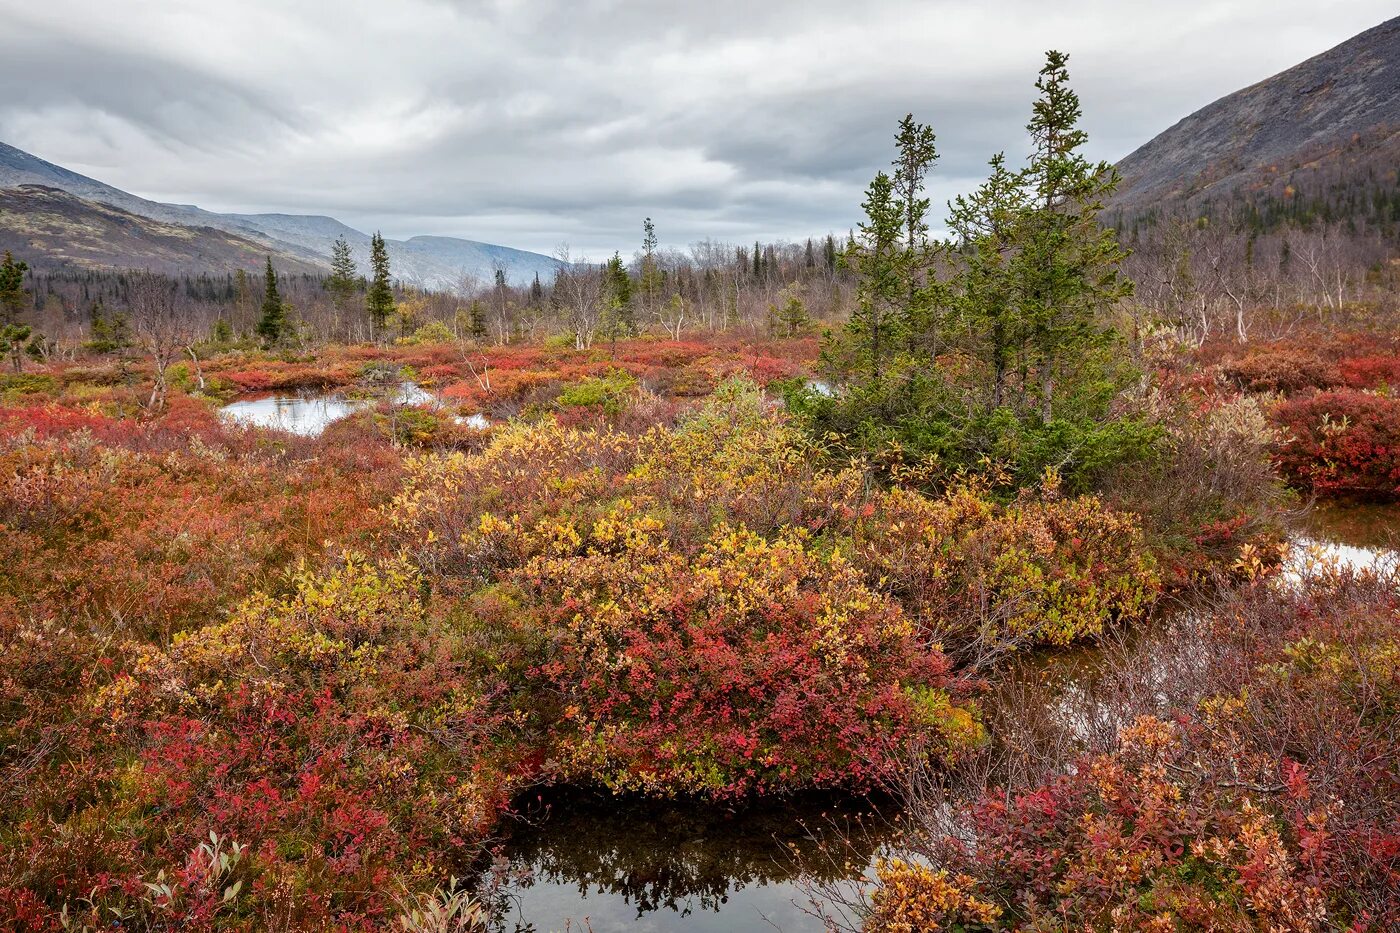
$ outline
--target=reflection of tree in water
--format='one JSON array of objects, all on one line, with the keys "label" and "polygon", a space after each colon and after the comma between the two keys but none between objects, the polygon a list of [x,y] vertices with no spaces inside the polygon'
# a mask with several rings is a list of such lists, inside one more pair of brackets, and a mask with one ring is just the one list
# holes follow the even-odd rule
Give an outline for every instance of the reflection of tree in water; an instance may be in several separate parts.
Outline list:
[{"label": "reflection of tree in water", "polygon": [[706,800],[657,800],[574,791],[552,791],[527,808],[527,819],[513,832],[506,848],[512,863],[531,866],[537,879],[576,886],[582,897],[595,892],[618,896],[642,914],[663,909],[689,914],[697,902],[702,910],[718,911],[730,893],[752,884],[773,884],[802,878],[828,882],[859,875],[873,860],[877,848],[893,834],[893,803],[830,795],[809,795],[748,803],[736,808]]}]

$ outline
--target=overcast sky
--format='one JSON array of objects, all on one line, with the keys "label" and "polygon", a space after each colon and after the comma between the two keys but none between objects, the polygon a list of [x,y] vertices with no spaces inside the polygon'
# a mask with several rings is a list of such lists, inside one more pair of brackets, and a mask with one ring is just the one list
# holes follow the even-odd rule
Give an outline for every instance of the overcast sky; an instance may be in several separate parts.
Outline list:
[{"label": "overcast sky", "polygon": [[636,248],[643,216],[653,216],[662,244],[682,247],[702,237],[739,241],[801,238],[853,225],[864,184],[890,158],[894,123],[907,111],[934,126],[942,155],[931,190],[937,204],[975,184],[992,152],[1021,156],[1036,70],[1047,47],[1067,50],[1095,157],[1117,160],[1199,106],[1314,55],[1395,14],[1395,0],[956,0],[698,0],[694,2],[311,0],[0,0],[0,140],[145,197],[221,210],[323,213],[392,237],[443,233],[549,252],[564,241],[591,258]]}]

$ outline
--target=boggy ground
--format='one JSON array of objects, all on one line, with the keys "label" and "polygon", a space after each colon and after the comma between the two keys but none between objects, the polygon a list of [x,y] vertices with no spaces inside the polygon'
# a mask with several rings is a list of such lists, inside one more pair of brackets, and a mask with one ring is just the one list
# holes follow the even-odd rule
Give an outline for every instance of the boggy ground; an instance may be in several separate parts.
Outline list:
[{"label": "boggy ground", "polygon": [[[1209,623],[1247,616],[1265,631],[1244,649],[1204,628],[1232,665],[1204,727],[1187,715],[1137,721],[1105,756],[1041,791],[977,809],[982,833],[965,866],[945,876],[912,861],[886,864],[863,921],[875,928],[1098,922],[1118,909],[1141,927],[1163,913],[1239,924],[1389,917],[1382,886],[1396,858],[1383,822],[1394,712],[1382,664],[1394,649],[1385,584],[1345,582],[1292,597],[1257,584],[1277,561],[1282,501],[1270,467],[1269,401],[1185,379],[1154,403],[1165,441],[1161,458],[1071,497],[1048,474],[1040,487],[1014,494],[992,479],[887,486],[787,421],[772,389],[809,373],[815,342],[636,341],[587,352],[543,348],[349,347],[298,357],[221,355],[174,373],[172,395],[152,411],[141,365],[88,361],[7,378],[0,416],[0,768],[0,915],[10,928],[367,929],[451,914],[465,926],[480,908],[439,889],[478,866],[501,816],[524,787],[551,782],[657,795],[741,796],[909,785],[911,760],[946,775],[979,761],[989,743],[983,697],[1008,652],[1078,642],[1140,623],[1165,593],[1223,578],[1248,582]],[[365,391],[405,377],[431,385],[457,410],[517,419],[483,434],[434,411],[364,410],[310,439],[222,424],[215,404],[241,392],[321,384]],[[1312,759],[1258,751],[1297,730],[1236,741],[1263,671],[1298,662],[1321,680],[1281,674],[1288,708],[1358,728],[1379,759],[1345,765],[1367,788],[1362,815],[1296,789]],[[1326,621],[1299,662],[1296,597]],[[1316,849],[1346,868],[1326,875],[1303,855]],[[1087,882],[1111,869],[1109,888]]]}]

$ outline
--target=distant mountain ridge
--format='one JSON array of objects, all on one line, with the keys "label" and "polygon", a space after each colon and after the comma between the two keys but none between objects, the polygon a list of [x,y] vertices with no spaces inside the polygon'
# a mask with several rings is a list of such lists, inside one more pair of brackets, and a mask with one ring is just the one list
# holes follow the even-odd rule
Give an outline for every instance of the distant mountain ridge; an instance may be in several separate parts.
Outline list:
[{"label": "distant mountain ridge", "polygon": [[[0,141],[0,191],[10,195],[0,213],[0,237],[13,242],[18,231],[35,225],[22,216],[27,207],[41,204],[51,210],[57,202],[49,197],[11,195],[24,186],[37,186],[65,193],[90,204],[86,209],[65,201],[62,211],[99,225],[112,222],[97,205],[107,206],[150,221],[230,234],[226,249],[197,250],[182,259],[169,240],[142,242],[140,225],[128,226],[123,241],[132,254],[126,263],[116,251],[94,249],[88,236],[84,249],[63,241],[60,229],[51,225],[42,242],[43,256],[70,264],[140,266],[140,259],[159,255],[163,271],[224,272],[231,267],[218,265],[242,256],[245,243],[257,246],[258,262],[237,267],[260,267],[262,254],[271,254],[281,265],[327,270],[334,240],[344,235],[362,272],[368,267],[370,236],[330,217],[318,215],[217,213],[189,205],[170,204],[148,200],[46,161]],[[455,237],[421,236],[402,241],[386,240],[394,277],[407,284],[439,290],[455,288],[464,273],[486,284],[494,278],[496,268],[502,268],[511,284],[526,285],[538,275],[547,282],[561,263],[539,253]],[[189,261],[189,268],[176,268],[181,261]]]},{"label": "distant mountain ridge", "polygon": [[60,268],[137,268],[169,274],[198,271],[261,270],[266,256],[272,254],[280,270],[290,273],[314,273],[323,271],[321,263],[271,249],[266,242],[212,227],[155,219],[45,185],[29,184],[12,187],[0,187],[0,250],[7,250],[31,262],[42,258],[47,265]]},{"label": "distant mountain ridge", "polygon": [[1223,207],[1258,229],[1289,222],[1364,220],[1393,226],[1400,221],[1400,190],[1395,172],[1400,165],[1400,20],[1397,16],[1279,74],[1220,99],[1176,123],[1117,164],[1123,180],[1109,210],[1125,218],[1175,210],[1200,213]]}]

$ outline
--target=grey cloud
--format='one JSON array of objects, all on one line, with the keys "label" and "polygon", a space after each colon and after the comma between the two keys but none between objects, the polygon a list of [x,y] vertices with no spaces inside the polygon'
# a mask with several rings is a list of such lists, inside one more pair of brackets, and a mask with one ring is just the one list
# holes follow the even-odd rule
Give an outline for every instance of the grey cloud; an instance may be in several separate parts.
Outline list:
[{"label": "grey cloud", "polygon": [[634,248],[643,215],[655,218],[664,243],[680,247],[696,239],[803,238],[854,225],[864,183],[890,160],[894,122],[907,111],[935,126],[942,155],[930,189],[936,204],[976,183],[994,151],[1020,158],[1036,69],[1047,46],[1068,49],[1094,157],[1117,159],[1198,106],[1324,49],[1393,14],[1388,0],[1358,0],[1329,6],[1303,0],[1185,0],[1171,4],[1101,0],[973,2],[878,0],[855,6],[835,0],[716,0],[687,4],[636,0],[417,0],[390,4],[361,0],[321,5],[253,0],[237,5],[189,0],[145,0],[100,7],[83,0],[0,0],[0,139],[145,196],[227,210],[323,213],[394,236],[453,234],[548,252],[562,240],[593,256]]}]

